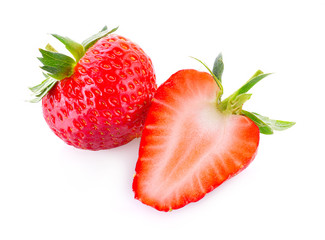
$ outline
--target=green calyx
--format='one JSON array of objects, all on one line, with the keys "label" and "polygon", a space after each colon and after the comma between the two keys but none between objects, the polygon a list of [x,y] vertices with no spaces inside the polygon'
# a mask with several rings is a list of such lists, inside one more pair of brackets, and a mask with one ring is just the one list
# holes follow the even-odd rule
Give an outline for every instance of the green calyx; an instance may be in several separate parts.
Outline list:
[{"label": "green calyx", "polygon": [[249,100],[252,94],[247,93],[253,86],[270,74],[271,73],[264,73],[260,70],[256,71],[256,72],[245,84],[232,94],[228,97],[223,100],[221,99],[223,94],[223,87],[221,83],[221,80],[224,68],[223,58],[221,52],[217,57],[214,63],[212,72],[207,66],[207,65],[198,59],[194,58],[205,66],[210,73],[214,79],[220,90],[217,95],[217,107],[219,111],[225,114],[243,115],[249,118],[259,127],[260,133],[265,134],[273,134],[274,130],[280,131],[285,130],[295,125],[295,122],[284,121],[278,120],[273,120],[269,118],[256,113],[247,111],[242,109],[245,102]]},{"label": "green calyx", "polygon": [[61,53],[59,53],[49,44],[43,49],[39,49],[42,56],[38,58],[43,65],[41,68],[44,72],[45,80],[41,83],[33,87],[28,88],[32,91],[33,98],[29,101],[34,103],[40,101],[50,90],[57,82],[61,80],[71,76],[74,72],[74,68],[79,61],[90,47],[91,47],[100,39],[116,31],[118,27],[108,31],[106,25],[101,31],[92,36],[88,38],[80,44],[69,38],[61,36],[56,34],[51,35],[65,45],[65,47],[71,54],[73,58]]}]

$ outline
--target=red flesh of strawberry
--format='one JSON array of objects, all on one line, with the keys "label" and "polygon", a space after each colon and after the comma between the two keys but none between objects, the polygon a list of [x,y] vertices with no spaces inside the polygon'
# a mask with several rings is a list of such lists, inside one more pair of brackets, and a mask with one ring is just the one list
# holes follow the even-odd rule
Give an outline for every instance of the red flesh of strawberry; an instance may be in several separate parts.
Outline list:
[{"label": "red flesh of strawberry", "polygon": [[259,128],[247,117],[240,115],[223,114],[217,109],[216,98],[219,89],[211,75],[207,73],[194,70],[181,70],[170,77],[164,84],[159,87],[153,100],[143,132],[133,185],[135,197],[144,203],[161,211],[167,211],[180,208],[191,202],[197,201],[228,179],[232,177],[248,166],[256,154],[259,142]]}]

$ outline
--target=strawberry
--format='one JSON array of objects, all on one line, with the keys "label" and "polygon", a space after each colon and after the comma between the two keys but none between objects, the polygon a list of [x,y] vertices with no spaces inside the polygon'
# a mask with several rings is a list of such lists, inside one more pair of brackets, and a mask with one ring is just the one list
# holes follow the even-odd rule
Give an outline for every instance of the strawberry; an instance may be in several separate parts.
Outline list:
[{"label": "strawberry", "polygon": [[242,109],[243,103],[249,99],[251,95],[246,92],[262,79],[268,75],[259,70],[246,84],[229,97],[221,101],[223,90],[221,79],[224,67],[221,54],[216,59],[213,70],[209,73],[196,71],[191,69],[178,71],[159,87],[152,102],[145,124],[140,144],[139,156],[136,166],[136,171],[133,183],[133,189],[136,199],[161,211],[167,211],[180,208],[192,202],[196,202],[225,181],[234,176],[247,167],[253,160],[257,152],[261,133],[270,134],[275,130],[283,130],[293,126],[293,122],[271,120],[258,114],[249,112]]},{"label": "strawberry", "polygon": [[138,45],[121,36],[112,34],[117,28],[110,31],[105,27],[98,33],[87,39],[81,45],[69,38],[54,34],[52,35],[66,46],[74,58],[58,53],[51,45],[47,45],[45,50],[40,49],[42,56],[39,60],[44,64],[41,68],[45,71],[45,79],[40,85],[30,88],[35,97],[31,102],[37,102],[42,99],[43,114],[47,123],[54,133],[66,143],[77,148],[95,150],[108,149],[122,145],[141,135],[145,118],[153,96],[156,90],[155,75],[151,60]]}]

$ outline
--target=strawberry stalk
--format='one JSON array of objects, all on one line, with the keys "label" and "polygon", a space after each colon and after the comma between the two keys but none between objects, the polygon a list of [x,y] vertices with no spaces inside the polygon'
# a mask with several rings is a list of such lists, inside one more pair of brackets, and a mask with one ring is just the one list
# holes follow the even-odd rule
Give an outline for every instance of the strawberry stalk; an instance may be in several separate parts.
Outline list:
[{"label": "strawberry stalk", "polygon": [[65,45],[66,49],[70,52],[73,58],[61,53],[59,53],[49,44],[43,49],[39,49],[42,56],[38,58],[43,65],[41,67],[44,71],[45,80],[41,83],[33,87],[28,88],[32,91],[33,99],[29,101],[35,103],[40,101],[53,87],[57,82],[71,76],[74,72],[74,68],[79,61],[84,55],[88,49],[94,45],[98,40],[116,31],[118,27],[108,31],[106,25],[101,31],[83,41],[81,44],[76,42],[70,38],[61,36],[56,34],[51,35]]},{"label": "strawberry stalk", "polygon": [[260,70],[256,71],[254,75],[241,87],[236,91],[228,97],[223,100],[221,98],[223,94],[223,87],[221,81],[222,76],[224,68],[223,58],[221,52],[217,57],[214,63],[212,72],[205,63],[198,59],[193,57],[195,59],[205,66],[210,73],[214,79],[220,90],[217,95],[217,107],[219,111],[225,114],[243,115],[249,118],[259,127],[260,133],[265,134],[273,134],[274,130],[279,131],[285,130],[295,125],[295,122],[286,121],[278,120],[274,120],[256,113],[247,111],[242,109],[244,103],[249,100],[252,94],[247,93],[252,87],[266,77],[272,73],[264,73]]}]

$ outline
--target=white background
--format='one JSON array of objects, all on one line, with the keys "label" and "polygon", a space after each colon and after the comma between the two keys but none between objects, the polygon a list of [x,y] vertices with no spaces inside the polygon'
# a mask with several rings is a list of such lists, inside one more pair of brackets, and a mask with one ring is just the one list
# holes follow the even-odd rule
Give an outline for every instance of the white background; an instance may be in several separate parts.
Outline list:
[{"label": "white background", "polygon": [[[39,240],[130,239],[301,239],[325,240],[325,215],[324,98],[325,38],[324,34],[325,8],[322,1],[311,0],[307,1],[252,1],[204,1],[150,1],[130,0],[54,1],[4,1],[0,8],[1,37],[0,42],[1,93],[0,196],[0,240],[27,239]],[[94,152],[75,149],[65,144],[50,131],[42,116],[41,105],[25,102],[29,97],[28,87],[43,81],[37,58],[39,54],[38,49],[50,42],[56,47],[57,41],[48,34],[55,33],[69,37],[80,42],[105,26],[111,27],[120,26],[118,33],[138,43],[153,60],[159,85],[176,71],[187,67],[205,71],[200,64],[187,56],[195,56],[211,66],[218,53],[223,52],[225,67],[223,79],[226,96],[237,89],[258,69],[275,73],[261,82],[252,89],[253,96],[245,108],[273,118],[298,122],[292,129],[269,136],[262,136],[257,157],[247,169],[212,192],[200,201],[169,213],[160,212],[135,200],[132,190],[132,179],[137,158],[139,139],[116,149]]]}]

